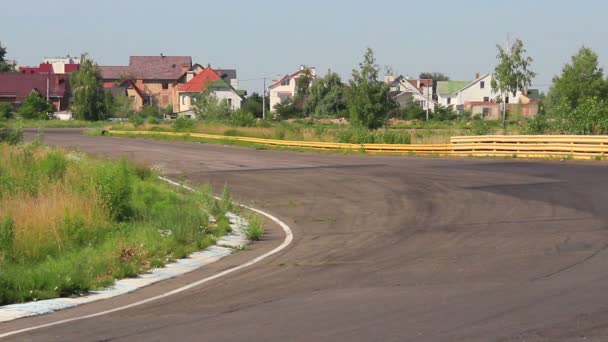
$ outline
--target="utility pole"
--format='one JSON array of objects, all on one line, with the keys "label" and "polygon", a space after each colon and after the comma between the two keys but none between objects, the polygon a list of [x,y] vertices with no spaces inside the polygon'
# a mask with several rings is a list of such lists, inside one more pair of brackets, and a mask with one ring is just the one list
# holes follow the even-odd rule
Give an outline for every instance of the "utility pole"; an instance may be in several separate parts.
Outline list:
[{"label": "utility pole", "polygon": [[[429,90],[428,83],[426,87],[425,86],[427,93],[426,110],[426,121],[429,121],[429,105],[430,107],[429,98]],[[432,90],[432,85],[431,88]]]},{"label": "utility pole", "polygon": [[266,78],[263,78],[263,95],[262,93],[263,101],[263,107],[262,111],[263,119],[264,121],[266,117],[266,112],[265,108],[266,102]]}]

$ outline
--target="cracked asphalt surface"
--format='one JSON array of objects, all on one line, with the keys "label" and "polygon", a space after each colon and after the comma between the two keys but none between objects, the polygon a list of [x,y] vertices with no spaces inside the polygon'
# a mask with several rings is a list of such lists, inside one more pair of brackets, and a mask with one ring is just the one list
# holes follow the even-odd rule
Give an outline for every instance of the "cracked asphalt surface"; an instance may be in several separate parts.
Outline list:
[{"label": "cracked asphalt surface", "polygon": [[[285,250],[252,267],[172,297],[100,317],[41,329],[7,338],[14,341],[454,341],[608,341],[608,198],[607,163],[553,162],[492,159],[454,159],[335,155],[263,150],[218,145],[138,139],[82,136],[78,130],[47,130],[44,140],[49,144],[109,158],[123,157],[158,168],[164,175],[193,184],[211,183],[218,192],[226,182],[238,200],[266,211],[286,222],[294,232],[294,242]],[[270,225],[267,238],[205,269],[123,296],[51,314],[0,324],[0,333],[99,311],[161,293],[255,257],[281,243],[283,236],[279,228]]]}]

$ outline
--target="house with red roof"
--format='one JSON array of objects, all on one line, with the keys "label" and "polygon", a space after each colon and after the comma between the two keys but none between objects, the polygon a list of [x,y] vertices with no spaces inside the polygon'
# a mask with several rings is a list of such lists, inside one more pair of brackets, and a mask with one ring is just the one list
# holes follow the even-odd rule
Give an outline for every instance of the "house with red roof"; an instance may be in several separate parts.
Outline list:
[{"label": "house with red roof", "polygon": [[33,92],[38,92],[42,97],[47,98],[55,107],[56,111],[66,110],[69,106],[69,97],[68,76],[64,74],[44,74],[36,73],[32,74],[16,72],[17,73],[0,73],[0,102],[7,102],[17,106],[21,104],[25,98]]},{"label": "house with red roof", "polygon": [[193,71],[187,72],[186,79],[186,83],[178,84],[176,88],[177,99],[178,99],[176,110],[179,116],[193,117],[192,108],[195,96],[203,92],[208,91],[221,101],[225,101],[230,106],[232,110],[236,110],[240,109],[243,98],[243,93],[237,90],[226,80],[225,73],[221,73],[209,66],[196,73]]},{"label": "house with red roof", "polygon": [[289,98],[293,99],[296,94],[296,80],[304,75],[305,75],[308,70],[313,79],[317,79],[316,68],[301,65],[299,70],[289,75],[287,75],[274,79],[269,87],[269,98],[271,111],[278,104]]},{"label": "house with red roof", "polygon": [[[192,58],[189,56],[166,56],[162,54],[158,56],[131,56],[129,60],[129,65],[123,66],[99,66],[100,71],[104,88],[111,88],[122,85],[126,85],[128,94],[134,103],[134,109],[139,110],[145,105],[153,105],[165,108],[170,107],[174,110],[177,102],[177,97],[176,88],[178,84],[186,82],[186,74],[192,67]],[[125,84],[126,80],[132,81]]]}]

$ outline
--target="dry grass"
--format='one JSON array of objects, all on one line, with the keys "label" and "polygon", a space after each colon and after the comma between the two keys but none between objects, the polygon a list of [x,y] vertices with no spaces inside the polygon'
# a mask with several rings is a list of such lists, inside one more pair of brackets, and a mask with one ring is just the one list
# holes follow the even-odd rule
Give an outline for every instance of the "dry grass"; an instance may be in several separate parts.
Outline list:
[{"label": "dry grass", "polygon": [[[94,194],[69,192],[63,183],[53,185],[34,196],[26,193],[22,193],[0,199],[0,205],[3,209],[0,215],[0,222],[10,217],[14,223],[14,235],[13,250],[18,252],[18,258],[26,260],[39,260],[47,255],[59,253],[70,245],[71,236],[74,232],[70,230],[75,223],[84,230],[92,231],[98,228],[100,224],[108,222],[108,218],[103,209],[98,202]],[[74,221],[72,225],[66,225],[66,221]]]}]

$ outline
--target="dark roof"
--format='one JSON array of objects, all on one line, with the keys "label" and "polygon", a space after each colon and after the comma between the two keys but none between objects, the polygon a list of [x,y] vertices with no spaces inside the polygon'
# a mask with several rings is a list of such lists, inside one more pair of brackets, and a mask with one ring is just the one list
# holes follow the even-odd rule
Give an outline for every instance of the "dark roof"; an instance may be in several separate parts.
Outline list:
[{"label": "dark roof", "polygon": [[115,79],[117,80],[129,74],[129,66],[99,66],[99,69],[103,79]]},{"label": "dark roof", "polygon": [[49,91],[49,97],[64,97],[67,93],[67,75],[61,74],[33,74],[11,73],[5,73],[0,75],[0,96],[16,97],[16,100],[19,101],[29,95],[34,89],[44,96],[46,96],[47,90],[47,79],[48,77]]},{"label": "dark roof", "polygon": [[526,96],[530,99],[533,100],[539,100],[540,98],[540,91],[537,89],[528,89],[527,92]]},{"label": "dark roof", "polygon": [[237,73],[235,69],[219,69],[215,70],[220,76],[224,80],[228,82],[229,82],[234,79],[237,79]]},{"label": "dark roof", "polygon": [[192,65],[192,58],[189,56],[131,56],[129,62],[129,66],[99,66],[103,79],[119,79],[123,76],[128,76],[136,79],[151,80],[175,80],[182,76],[184,72],[190,69]]}]

